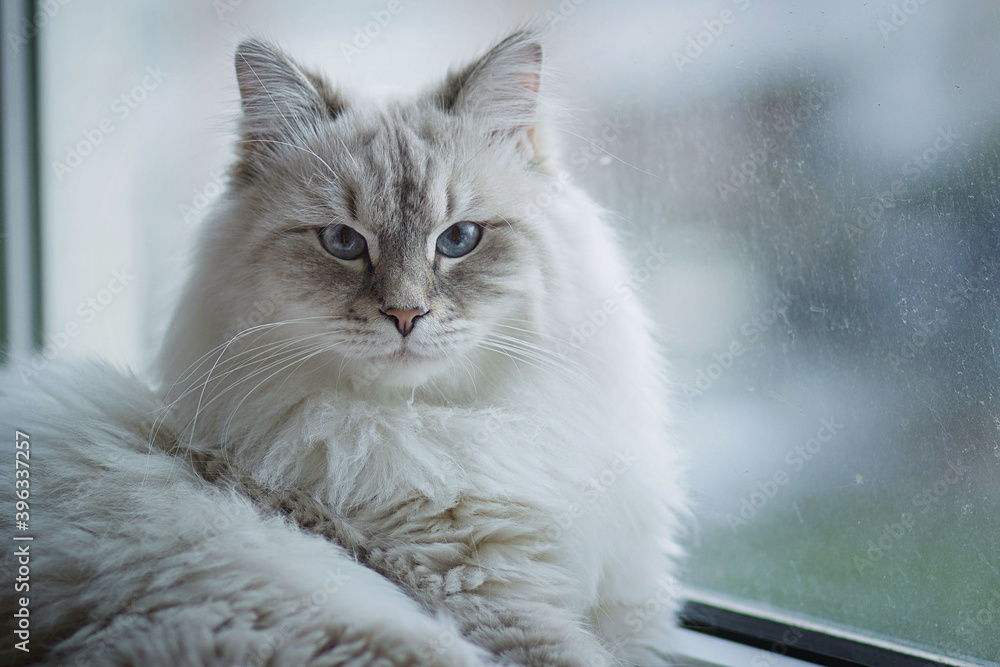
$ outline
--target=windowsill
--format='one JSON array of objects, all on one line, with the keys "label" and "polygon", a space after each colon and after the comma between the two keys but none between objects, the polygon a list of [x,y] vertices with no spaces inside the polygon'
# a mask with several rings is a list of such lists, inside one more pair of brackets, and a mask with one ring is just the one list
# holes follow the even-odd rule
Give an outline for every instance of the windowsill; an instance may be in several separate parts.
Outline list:
[{"label": "windowsill", "polygon": [[[686,667],[742,667],[748,665],[764,665],[768,667],[808,667],[812,664],[743,644],[719,638],[696,631],[680,628],[674,636],[675,660]],[[755,663],[755,656],[760,656]]]}]

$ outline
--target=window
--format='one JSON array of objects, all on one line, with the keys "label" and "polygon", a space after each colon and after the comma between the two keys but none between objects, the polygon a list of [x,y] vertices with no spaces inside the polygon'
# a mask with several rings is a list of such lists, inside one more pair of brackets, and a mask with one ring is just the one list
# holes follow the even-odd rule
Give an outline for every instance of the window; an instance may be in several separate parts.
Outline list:
[{"label": "window", "polygon": [[955,4],[910,0],[834,3],[727,0],[682,3],[565,1],[479,4],[473,14],[465,3],[366,3],[253,3],[234,0],[166,4],[109,0],[102,3],[41,2],[27,26],[39,34],[44,341],[50,353],[91,350],[146,366],[150,361],[196,225],[220,189],[237,95],[231,71],[231,51],[247,29],[263,31],[340,80],[408,85],[432,78],[527,16],[548,16],[550,57],[574,122],[561,137],[567,168],[617,219],[637,266],[653,252],[666,260],[644,280],[640,294],[653,312],[676,378],[679,433],[690,446],[690,482],[697,505],[687,577],[694,600],[793,620],[861,641],[974,665],[1000,661],[1000,358],[997,353],[1000,265],[1000,5],[982,0]]}]

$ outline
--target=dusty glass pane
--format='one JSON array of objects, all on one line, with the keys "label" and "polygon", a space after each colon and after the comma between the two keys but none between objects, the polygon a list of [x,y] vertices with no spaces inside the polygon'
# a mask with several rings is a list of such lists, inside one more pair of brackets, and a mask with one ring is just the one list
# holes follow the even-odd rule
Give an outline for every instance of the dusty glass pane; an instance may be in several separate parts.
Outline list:
[{"label": "dusty glass pane", "polygon": [[[653,274],[643,295],[656,311],[678,383],[679,412],[690,449],[698,525],[691,538],[690,584],[879,637],[984,661],[1000,660],[1000,417],[998,335],[1000,116],[996,98],[1000,11],[993,3],[875,3],[768,3],[703,5],[659,54],[655,74],[603,112],[620,127],[607,149],[619,157],[580,176],[612,209],[623,213],[640,262],[645,241],[672,254],[667,266]],[[601,120],[587,136],[600,136]]]}]

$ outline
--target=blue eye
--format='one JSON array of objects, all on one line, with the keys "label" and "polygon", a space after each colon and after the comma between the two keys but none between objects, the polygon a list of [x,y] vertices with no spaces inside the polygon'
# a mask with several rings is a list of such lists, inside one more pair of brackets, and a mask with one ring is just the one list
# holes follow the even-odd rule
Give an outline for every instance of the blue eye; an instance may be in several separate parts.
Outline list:
[{"label": "blue eye", "polygon": [[439,236],[436,242],[437,251],[446,257],[455,258],[463,256],[472,251],[478,244],[482,235],[482,227],[478,224],[471,222],[464,221],[452,225]]},{"label": "blue eye", "polygon": [[341,224],[335,224],[322,228],[319,232],[319,237],[322,247],[333,256],[343,260],[351,260],[359,258],[365,252],[367,245],[365,238],[358,232],[351,227]]}]

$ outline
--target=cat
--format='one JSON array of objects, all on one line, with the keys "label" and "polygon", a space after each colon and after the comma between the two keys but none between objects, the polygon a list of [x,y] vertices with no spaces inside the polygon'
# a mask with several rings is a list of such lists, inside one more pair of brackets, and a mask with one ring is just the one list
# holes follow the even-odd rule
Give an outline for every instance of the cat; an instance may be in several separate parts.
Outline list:
[{"label": "cat", "polygon": [[[31,542],[11,542],[13,511],[0,514],[8,544],[30,544],[30,590],[17,594],[5,583],[1,609],[8,620],[28,596],[30,654],[5,639],[0,658],[4,663],[180,665],[665,665],[678,603],[679,535],[687,513],[677,446],[669,432],[668,387],[646,315],[629,289],[622,249],[601,211],[561,170],[544,112],[542,50],[537,32],[518,30],[426,91],[397,99],[371,99],[333,86],[263,39],[245,40],[234,54],[241,104],[236,155],[225,194],[203,227],[192,270],[166,335],[154,383],[103,362],[64,364],[26,387],[6,376],[1,423],[30,437]],[[13,503],[15,469],[4,465],[1,493]]]}]

